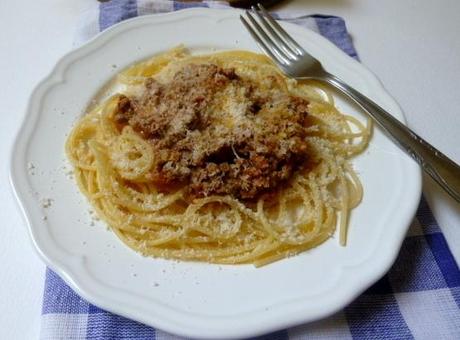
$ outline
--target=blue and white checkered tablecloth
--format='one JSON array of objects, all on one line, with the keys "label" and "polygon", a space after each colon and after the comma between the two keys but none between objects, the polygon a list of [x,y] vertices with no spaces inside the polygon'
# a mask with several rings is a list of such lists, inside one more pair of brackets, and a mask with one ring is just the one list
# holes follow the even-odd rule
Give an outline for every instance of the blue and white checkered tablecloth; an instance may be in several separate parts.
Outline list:
[{"label": "blue and white checkered tablecloth", "polygon": [[[322,339],[460,339],[460,271],[435,220],[424,199],[422,199],[415,218],[404,242],[398,258],[389,273],[342,311],[327,319],[274,333],[261,337],[268,340]],[[125,318],[107,312],[85,301],[74,292],[53,271],[47,270],[42,315],[41,339],[164,339],[175,340],[180,338]],[[118,22],[139,15],[173,11],[191,7],[228,7],[224,1],[210,1],[199,3],[153,0],[114,0],[100,4],[95,10],[86,12],[78,29],[77,44]],[[294,18],[286,16],[282,18],[318,32],[333,42],[340,48],[353,57],[358,58],[347,32],[343,19],[332,16],[314,15]]]}]

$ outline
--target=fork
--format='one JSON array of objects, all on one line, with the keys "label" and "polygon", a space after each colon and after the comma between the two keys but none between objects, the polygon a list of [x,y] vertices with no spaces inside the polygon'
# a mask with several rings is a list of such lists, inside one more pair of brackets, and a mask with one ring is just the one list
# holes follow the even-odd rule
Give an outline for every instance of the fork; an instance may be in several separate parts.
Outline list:
[{"label": "fork", "polygon": [[286,75],[292,78],[304,80],[315,80],[327,83],[349,97],[374,119],[397,145],[406,152],[453,198],[460,203],[460,166],[439,151],[399,121],[373,101],[332,74],[328,72],[322,67],[321,63],[307,52],[278,24],[262,5],[258,4],[258,8],[252,6],[250,11],[245,11],[246,17],[240,15],[241,21],[262,50],[273,60]]}]

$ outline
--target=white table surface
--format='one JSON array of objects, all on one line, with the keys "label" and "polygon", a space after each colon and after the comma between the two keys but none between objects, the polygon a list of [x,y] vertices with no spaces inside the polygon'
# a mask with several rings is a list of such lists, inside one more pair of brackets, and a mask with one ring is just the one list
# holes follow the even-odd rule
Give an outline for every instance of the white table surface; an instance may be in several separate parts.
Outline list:
[{"label": "white table surface", "polygon": [[[460,2],[456,0],[385,0],[298,0],[287,1],[279,7],[279,11],[295,11],[299,13],[319,13],[339,15],[345,18],[362,62],[378,75],[387,89],[396,99],[404,110],[410,126],[418,133],[460,164]],[[41,304],[45,267],[33,249],[15,202],[8,182],[9,156],[13,138],[23,117],[28,98],[34,86],[47,74],[58,59],[72,48],[75,29],[80,13],[96,0],[42,0],[38,1],[0,1],[0,74],[2,81],[0,100],[0,206],[0,260],[3,268],[0,279],[0,338],[5,339],[33,339],[39,337]],[[424,191],[458,263],[460,259],[460,206],[440,192],[431,181],[425,181]]]}]

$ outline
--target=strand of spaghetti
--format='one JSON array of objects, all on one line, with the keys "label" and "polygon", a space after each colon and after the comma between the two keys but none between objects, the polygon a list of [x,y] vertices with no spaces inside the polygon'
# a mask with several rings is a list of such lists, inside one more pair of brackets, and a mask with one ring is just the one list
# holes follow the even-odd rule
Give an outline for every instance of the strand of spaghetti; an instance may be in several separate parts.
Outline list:
[{"label": "strand of spaghetti", "polygon": [[312,242],[299,246],[284,250],[270,256],[263,257],[259,259],[256,259],[253,263],[255,267],[261,267],[280,260],[290,256],[293,256],[315,247],[323,242],[331,236],[326,233],[322,233],[317,235],[317,237]]},{"label": "strand of spaghetti", "polygon": [[251,253],[244,254],[237,256],[229,257],[218,259],[219,263],[225,264],[240,263],[248,263],[246,262],[253,263],[257,258],[262,257],[267,253],[276,249],[280,246],[280,242],[274,242],[270,243],[268,242],[256,247]]},{"label": "strand of spaghetti", "polygon": [[346,246],[347,228],[348,218],[350,201],[349,192],[346,178],[343,173],[339,174],[340,188],[342,192],[341,197],[341,204],[342,202],[340,213],[339,211],[340,216],[339,237],[339,241],[342,246]]},{"label": "strand of spaghetti", "polygon": [[363,195],[363,187],[355,171],[353,171],[353,170],[349,164],[345,164],[344,167],[346,171],[346,173],[353,189],[352,196],[353,196],[351,200],[350,201],[350,208],[354,208],[355,207],[361,202]]},{"label": "strand of spaghetti", "polygon": [[261,221],[261,225],[265,232],[271,237],[275,239],[278,239],[279,237],[274,229],[274,228],[270,222],[268,221],[266,216],[264,212],[264,199],[262,198],[258,200],[257,205],[257,218]]},{"label": "strand of spaghetti", "polygon": [[[200,249],[191,247],[186,250],[153,247],[142,249],[142,253],[148,255],[154,255],[168,258],[191,259],[205,259],[210,262],[217,263],[223,263],[227,257],[235,255],[235,254],[247,252],[257,247],[259,242],[238,247],[234,247],[230,249],[222,249],[216,248],[211,250],[209,249]],[[135,249],[137,248],[137,243],[131,239],[127,238],[124,234],[120,233],[122,240],[126,242],[131,247]]]}]

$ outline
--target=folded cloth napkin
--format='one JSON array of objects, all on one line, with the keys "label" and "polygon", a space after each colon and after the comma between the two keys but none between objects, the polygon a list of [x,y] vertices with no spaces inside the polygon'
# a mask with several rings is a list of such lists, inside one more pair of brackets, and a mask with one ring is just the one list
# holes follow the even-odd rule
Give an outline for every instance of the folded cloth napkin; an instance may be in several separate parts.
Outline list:
[{"label": "folded cloth napkin", "polygon": [[[362,339],[460,339],[460,271],[432,214],[423,198],[398,257],[390,272],[342,311],[326,319],[270,334],[260,338],[273,340],[288,339],[345,339],[349,338]],[[105,311],[85,301],[74,292],[53,271],[47,270],[42,315],[41,339],[181,339],[175,336]],[[212,1],[199,3],[151,0],[113,0],[101,4],[86,13],[79,28],[76,43],[78,44],[117,22],[139,15],[173,11],[195,6],[221,8],[229,7],[224,1]],[[342,18],[331,16],[314,15],[298,17],[278,17],[316,31],[326,37],[351,56],[357,57]]]}]

